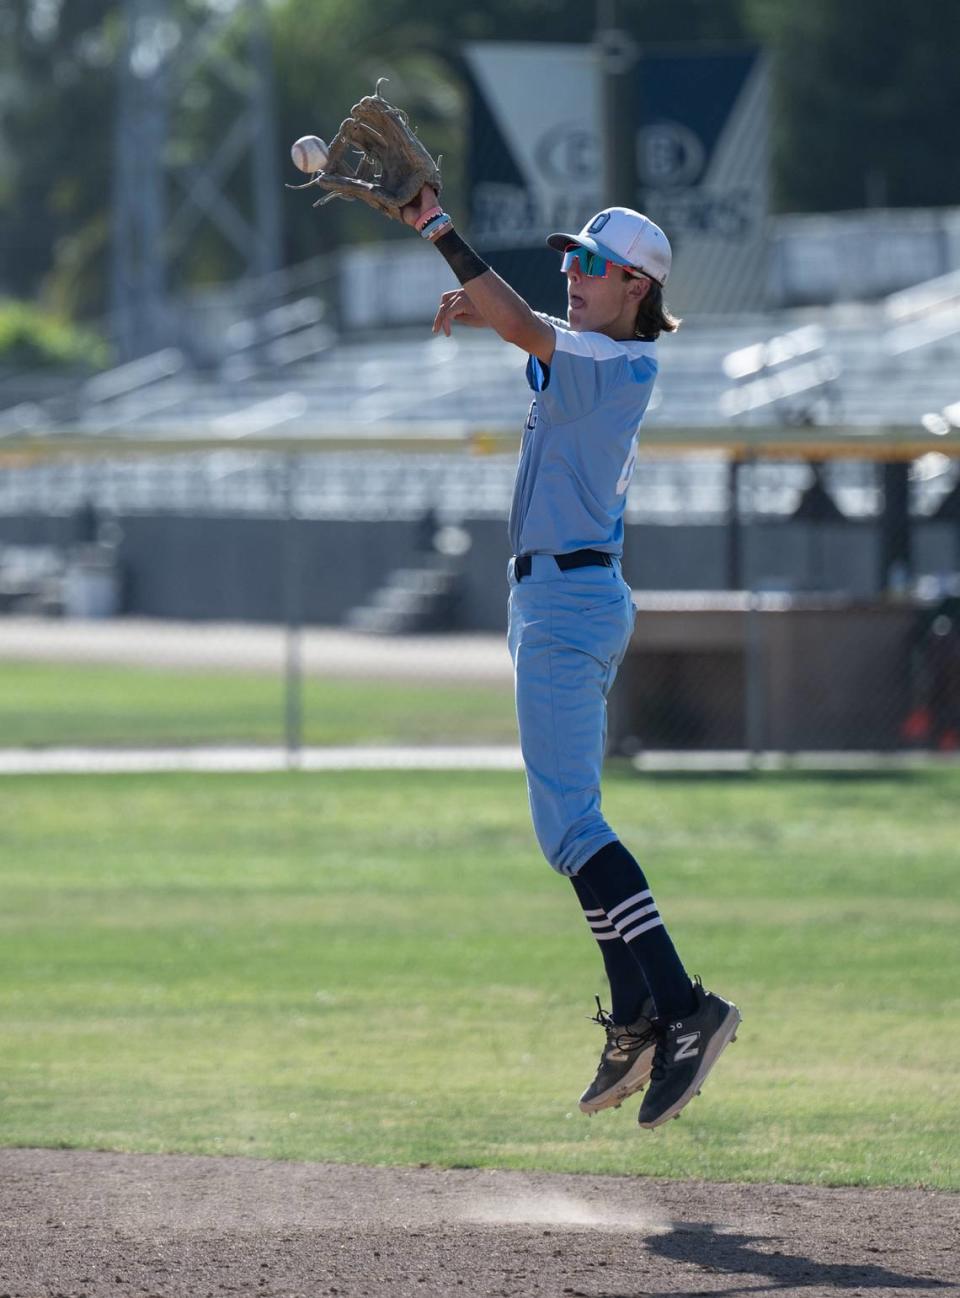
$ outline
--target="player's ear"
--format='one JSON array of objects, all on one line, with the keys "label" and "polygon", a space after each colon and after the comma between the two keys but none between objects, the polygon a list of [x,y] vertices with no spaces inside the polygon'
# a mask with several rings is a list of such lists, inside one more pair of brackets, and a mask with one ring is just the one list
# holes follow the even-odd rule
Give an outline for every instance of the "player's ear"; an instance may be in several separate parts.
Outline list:
[{"label": "player's ear", "polygon": [[630,299],[637,307],[646,298],[650,291],[652,286],[652,281],[645,277],[641,278],[631,277],[629,281],[627,292]]}]

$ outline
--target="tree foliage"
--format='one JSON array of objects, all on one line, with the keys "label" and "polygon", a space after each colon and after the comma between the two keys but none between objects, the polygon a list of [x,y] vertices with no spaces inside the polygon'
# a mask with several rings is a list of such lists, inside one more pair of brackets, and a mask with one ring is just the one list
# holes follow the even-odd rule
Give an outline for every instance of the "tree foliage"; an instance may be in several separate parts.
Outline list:
[{"label": "tree foliage", "polygon": [[13,372],[45,368],[95,370],[107,363],[108,349],[97,335],[23,301],[6,301],[0,298],[0,374],[7,368]]},{"label": "tree foliage", "polygon": [[115,58],[119,29],[116,0],[86,0],[82,5],[46,0],[7,0],[0,14],[0,59],[3,111],[0,141],[0,247],[3,251],[0,289],[21,296],[32,296],[45,287],[53,300],[79,314],[89,314],[99,307],[99,292],[74,297],[68,287],[88,265],[102,265],[108,236],[111,165],[112,62]]},{"label": "tree foliage", "polygon": [[957,160],[957,122],[960,118],[960,80],[956,65],[960,39],[960,6],[952,0],[916,0],[908,6],[889,0],[804,0],[804,4],[788,4],[781,0],[748,0],[756,33],[771,44],[776,56],[777,121],[775,167],[779,204],[783,210],[826,211],[875,206],[932,206],[960,204],[960,165]]}]

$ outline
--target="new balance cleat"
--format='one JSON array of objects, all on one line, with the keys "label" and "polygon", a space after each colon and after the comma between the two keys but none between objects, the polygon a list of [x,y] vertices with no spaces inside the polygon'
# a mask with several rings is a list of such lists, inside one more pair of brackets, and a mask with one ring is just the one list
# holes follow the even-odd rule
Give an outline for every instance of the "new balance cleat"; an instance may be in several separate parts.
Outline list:
[{"label": "new balance cleat", "polygon": [[698,977],[693,985],[696,1004],[694,1009],[681,1020],[656,1026],[656,1047],[652,1064],[650,1085],[638,1115],[639,1126],[653,1128],[675,1117],[699,1091],[721,1052],[735,1036],[742,1016],[735,1005],[703,989]]},{"label": "new balance cleat", "polygon": [[641,1017],[629,1025],[618,1025],[600,1006],[599,997],[597,1001],[598,1013],[591,1019],[605,1029],[606,1041],[595,1078],[579,1099],[579,1107],[582,1112],[592,1114],[611,1107],[618,1107],[626,1098],[642,1089],[650,1077],[656,1042],[652,1021],[654,1006],[652,999],[648,997],[643,1004]]}]

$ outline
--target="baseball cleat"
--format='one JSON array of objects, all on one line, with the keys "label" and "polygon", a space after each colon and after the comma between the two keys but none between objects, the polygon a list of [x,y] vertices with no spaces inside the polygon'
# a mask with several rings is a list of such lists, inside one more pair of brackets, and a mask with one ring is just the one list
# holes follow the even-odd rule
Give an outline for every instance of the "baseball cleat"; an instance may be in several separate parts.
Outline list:
[{"label": "baseball cleat", "polygon": [[703,989],[698,977],[693,985],[696,1007],[682,1019],[656,1027],[656,1047],[652,1065],[650,1085],[638,1115],[639,1126],[653,1128],[678,1115],[690,1100],[696,1095],[723,1049],[735,1036],[742,1016],[735,1005]]},{"label": "baseball cleat", "polygon": [[652,1021],[654,1006],[652,999],[648,997],[643,1004],[641,1016],[630,1025],[618,1025],[601,1007],[597,997],[598,1014],[591,1019],[605,1029],[606,1039],[595,1078],[579,1099],[579,1109],[590,1115],[608,1108],[618,1108],[626,1098],[642,1089],[650,1077],[656,1043]]}]

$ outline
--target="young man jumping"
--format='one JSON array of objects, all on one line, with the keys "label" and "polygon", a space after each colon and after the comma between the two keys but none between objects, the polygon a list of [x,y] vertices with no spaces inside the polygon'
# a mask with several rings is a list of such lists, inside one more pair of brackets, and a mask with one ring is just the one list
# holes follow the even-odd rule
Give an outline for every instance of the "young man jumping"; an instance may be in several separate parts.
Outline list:
[{"label": "young man jumping", "polygon": [[575,234],[554,233],[548,237],[567,283],[568,317],[563,322],[536,312],[467,245],[428,186],[401,214],[448,262],[462,287],[443,294],[433,328],[448,335],[455,324],[486,326],[527,355],[526,378],[534,395],[525,424],[509,522],[511,547],[508,635],[515,671],[517,717],[534,830],[548,863],[570,879],[604,961],[612,998],[610,1014],[597,1007],[606,1038],[596,1076],[579,1101],[587,1114],[617,1105],[650,1082],[637,1120],[650,1129],[678,1115],[699,1089],[741,1021],[738,1008],[689,978],[668,933],[644,872],[601,814],[600,781],[606,734],[606,697],[631,638],[634,620],[631,593],[621,574],[624,504],[636,461],[638,432],[657,376],[656,339],[679,326],[662,301],[672,253],[664,232],[644,215],[623,207],[607,207]]}]

